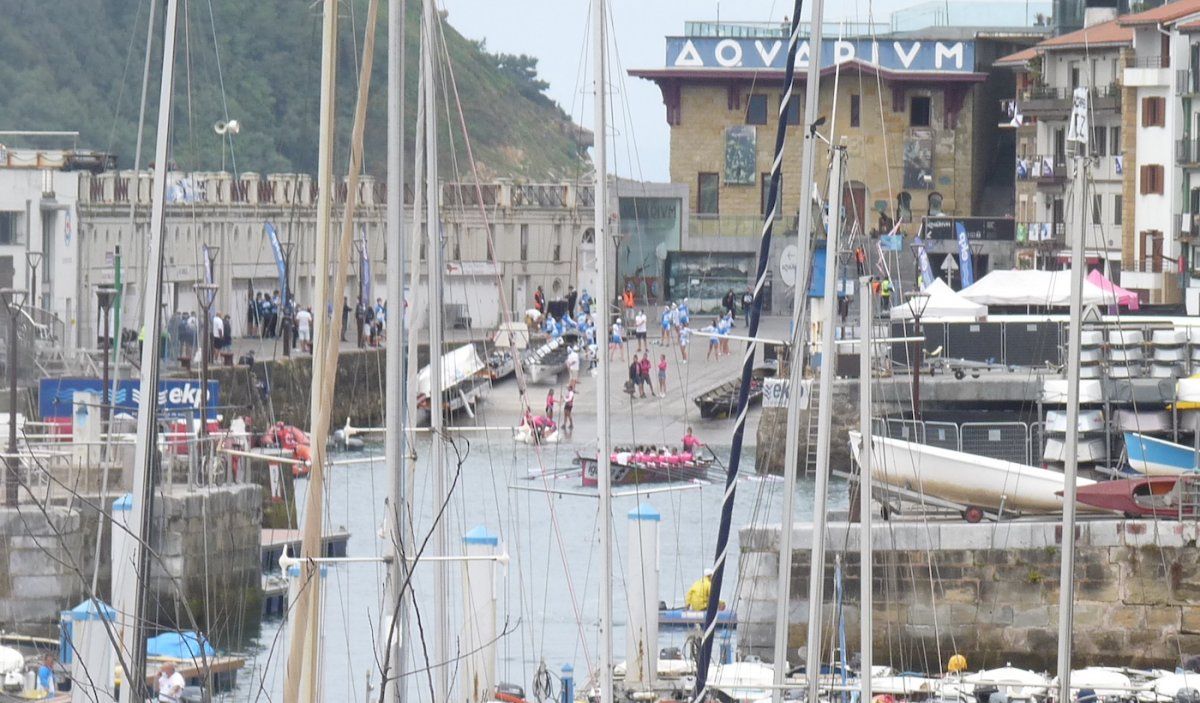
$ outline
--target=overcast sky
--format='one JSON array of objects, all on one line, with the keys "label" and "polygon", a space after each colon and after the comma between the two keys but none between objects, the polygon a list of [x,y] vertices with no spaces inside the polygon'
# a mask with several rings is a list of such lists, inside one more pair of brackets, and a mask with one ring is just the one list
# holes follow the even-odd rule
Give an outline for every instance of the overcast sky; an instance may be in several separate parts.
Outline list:
[{"label": "overcast sky", "polygon": [[[623,176],[658,181],[669,180],[669,134],[660,92],[654,83],[626,76],[626,69],[663,67],[665,58],[665,36],[682,34],[686,20],[723,20],[782,21],[794,4],[785,0],[610,0],[609,9],[616,35],[610,38],[610,55],[615,124],[611,125],[610,169]],[[489,50],[529,54],[539,58],[539,75],[550,84],[549,93],[577,122],[592,128],[590,77],[591,50],[585,51],[590,8],[587,0],[520,0],[512,3],[493,0],[441,0],[453,27],[469,38],[486,40]],[[826,18],[834,20],[867,20],[869,0],[841,0],[827,5]],[[886,21],[891,11],[916,4],[921,0],[874,0],[872,11],[877,21]],[[811,2],[806,2],[802,17],[809,18]]]}]

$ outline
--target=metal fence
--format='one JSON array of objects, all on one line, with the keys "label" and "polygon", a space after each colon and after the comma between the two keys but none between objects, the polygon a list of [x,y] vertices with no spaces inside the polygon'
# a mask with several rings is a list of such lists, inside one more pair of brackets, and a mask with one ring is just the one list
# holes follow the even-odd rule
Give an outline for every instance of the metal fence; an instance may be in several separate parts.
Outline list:
[{"label": "metal fence", "polygon": [[937,447],[1002,460],[1030,465],[1041,459],[1041,433],[1037,427],[1023,422],[974,422],[958,423],[939,421],[925,421],[898,419],[877,419],[874,424],[874,431],[889,438]]}]

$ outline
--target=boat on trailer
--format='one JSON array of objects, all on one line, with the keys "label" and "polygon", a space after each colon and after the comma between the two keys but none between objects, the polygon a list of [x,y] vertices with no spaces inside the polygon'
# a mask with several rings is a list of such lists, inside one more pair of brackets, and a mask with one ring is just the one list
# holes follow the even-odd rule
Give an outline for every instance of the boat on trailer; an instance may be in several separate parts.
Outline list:
[{"label": "boat on trailer", "polygon": [[[639,451],[617,448],[610,456],[613,485],[633,485],[637,484],[681,482],[707,478],[708,469],[714,465],[716,459],[702,447],[696,453],[680,452],[667,456],[658,456]],[[595,457],[578,454],[575,462],[581,466],[582,486],[589,487],[598,487],[598,463]]]},{"label": "boat on trailer", "polygon": [[[444,401],[443,406],[446,411],[453,413],[463,410],[473,413],[473,407],[490,389],[490,379],[487,366],[480,358],[474,346],[468,343],[443,355],[441,361],[442,388]],[[426,366],[419,371],[417,381],[417,392],[418,424],[430,424],[430,367]]]},{"label": "boat on trailer", "polygon": [[1196,453],[1193,447],[1182,445],[1135,432],[1124,432],[1124,437],[1128,464],[1135,470],[1148,475],[1171,476],[1200,469],[1197,465]]},{"label": "boat on trailer", "polygon": [[[1038,513],[1056,513],[1062,510],[1062,492],[1064,488],[1064,474],[1060,472],[998,459],[885,437],[875,436],[873,440],[872,477],[880,483],[964,506],[976,522],[983,515],[976,511]],[[862,440],[861,433],[853,430],[850,434],[851,451],[855,461],[859,463]],[[1080,478],[1076,484],[1080,489],[1095,484],[1093,480]]]},{"label": "boat on trailer", "polygon": [[1147,476],[1102,482],[1087,486],[1081,486],[1077,492],[1077,501],[1092,507],[1119,512],[1128,518],[1147,517],[1174,519],[1194,518],[1200,515],[1200,475],[1177,475],[1173,476]]}]

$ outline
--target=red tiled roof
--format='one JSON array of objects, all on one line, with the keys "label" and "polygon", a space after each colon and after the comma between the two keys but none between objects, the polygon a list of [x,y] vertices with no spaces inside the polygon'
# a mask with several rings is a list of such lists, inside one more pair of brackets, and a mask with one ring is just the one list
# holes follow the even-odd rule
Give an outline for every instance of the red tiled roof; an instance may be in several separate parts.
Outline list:
[{"label": "red tiled roof", "polygon": [[1029,47],[998,59],[994,63],[995,66],[1008,66],[1019,67],[1023,66],[1038,55],[1038,51],[1036,47]]},{"label": "red tiled roof", "polygon": [[1193,19],[1175,25],[1175,29],[1184,32],[1191,32],[1200,31],[1200,19]]},{"label": "red tiled roof", "polygon": [[[1040,42],[1036,47],[1040,50],[1048,50],[1083,47],[1089,47],[1109,45],[1127,45],[1131,43],[1133,38],[1133,30],[1125,26],[1125,17],[1088,27]],[[1200,0],[1180,0],[1186,2],[1200,6]]]},{"label": "red tiled roof", "polygon": [[1122,26],[1132,26],[1158,24],[1170,24],[1194,14],[1200,13],[1200,0],[1177,0],[1149,10],[1124,16],[1118,20]]}]

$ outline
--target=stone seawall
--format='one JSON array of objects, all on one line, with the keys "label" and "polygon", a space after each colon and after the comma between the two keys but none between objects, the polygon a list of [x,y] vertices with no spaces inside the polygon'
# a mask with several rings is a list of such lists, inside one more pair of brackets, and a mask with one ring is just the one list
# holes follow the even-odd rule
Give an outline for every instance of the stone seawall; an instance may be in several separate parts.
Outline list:
[{"label": "stone seawall", "polygon": [[[1061,527],[1057,522],[1008,522],[996,524],[885,522],[874,525],[874,662],[909,670],[938,672],[952,653],[963,653],[975,669],[1011,664],[1041,670],[1054,670],[1056,655]],[[1200,524],[1099,519],[1079,524],[1076,555],[1075,666],[1105,665],[1172,668],[1200,650]],[[780,527],[776,526],[741,530],[738,645],[742,653],[772,659]],[[832,623],[834,559],[842,560],[845,628],[849,653],[859,649],[859,525],[831,523],[825,572],[825,619]],[[788,629],[789,661],[798,662],[797,648],[804,644],[807,626],[811,525],[795,525]]]},{"label": "stone seawall", "polygon": [[[256,629],[261,617],[261,555],[262,490],[258,485],[248,484],[186,490],[179,489],[155,496],[151,549],[151,590],[147,617],[160,626],[202,629],[219,645],[239,640],[240,634]],[[87,596],[94,568],[98,517],[95,506],[103,504],[106,523],[100,553],[99,596],[111,604],[111,498],[102,502],[82,501],[76,507],[48,506],[44,512],[31,504],[24,504],[18,509],[0,508],[0,630],[57,638],[60,612],[75,606]]]}]

